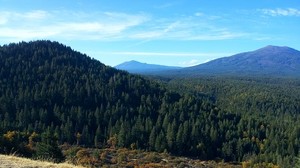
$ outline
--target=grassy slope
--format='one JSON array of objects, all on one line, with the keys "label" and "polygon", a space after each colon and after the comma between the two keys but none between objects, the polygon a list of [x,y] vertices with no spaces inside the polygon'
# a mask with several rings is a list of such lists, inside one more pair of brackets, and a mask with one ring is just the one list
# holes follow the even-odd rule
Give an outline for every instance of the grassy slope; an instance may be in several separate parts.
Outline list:
[{"label": "grassy slope", "polygon": [[43,168],[82,168],[82,167],[69,164],[65,163],[56,164],[54,163],[44,161],[40,161],[32,160],[24,158],[13,156],[4,155],[0,155],[0,167],[4,167],[23,168],[38,168],[36,167]]}]

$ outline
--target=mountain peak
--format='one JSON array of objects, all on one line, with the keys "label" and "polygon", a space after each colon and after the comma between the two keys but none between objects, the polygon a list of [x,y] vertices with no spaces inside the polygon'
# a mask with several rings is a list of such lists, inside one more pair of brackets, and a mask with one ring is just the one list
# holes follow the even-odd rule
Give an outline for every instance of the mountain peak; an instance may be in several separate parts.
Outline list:
[{"label": "mountain peak", "polygon": [[134,60],[130,60],[132,61],[128,61],[127,63],[141,63],[141,62]]},{"label": "mountain peak", "polygon": [[282,48],[289,48],[285,46],[278,46],[272,45],[268,45],[260,49],[269,49]]},{"label": "mountain peak", "polygon": [[287,76],[285,75],[294,76],[299,76],[300,72],[300,52],[292,48],[284,46],[278,46],[268,45],[268,46],[252,51],[241,53],[228,57],[221,58],[211,61],[210,62],[192,67],[191,70],[198,73],[202,72],[220,74],[235,74],[242,75],[240,74],[255,75],[280,75]]},{"label": "mountain peak", "polygon": [[279,46],[270,45],[266,46],[255,51],[260,52],[269,52],[267,53],[271,52],[273,53],[276,52],[274,53],[281,52],[294,51],[298,51],[294,49],[286,46]]},{"label": "mountain peak", "polygon": [[134,65],[143,64],[143,63],[133,60],[129,61],[127,61],[116,66],[114,67],[118,67],[122,65],[123,66],[130,66]]},{"label": "mountain peak", "polygon": [[169,70],[180,69],[180,67],[164,66],[163,65],[151,64],[143,63],[133,60],[126,62],[120,64],[114,67],[118,69],[127,71],[133,73],[140,73],[142,74],[150,72],[156,72],[165,70]]}]

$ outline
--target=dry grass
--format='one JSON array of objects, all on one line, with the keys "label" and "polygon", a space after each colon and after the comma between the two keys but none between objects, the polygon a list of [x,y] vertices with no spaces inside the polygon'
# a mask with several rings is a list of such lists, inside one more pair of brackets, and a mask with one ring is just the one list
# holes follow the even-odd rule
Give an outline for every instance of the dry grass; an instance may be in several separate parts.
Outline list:
[{"label": "dry grass", "polygon": [[84,168],[81,166],[77,166],[70,164],[66,163],[62,163],[58,164],[45,161],[41,161],[33,160],[30,159],[13,156],[4,155],[0,155],[0,168]]},{"label": "dry grass", "polygon": [[65,152],[67,159],[73,163],[83,165],[89,167],[99,167],[122,168],[126,167],[147,168],[171,168],[175,167],[180,168],[190,167],[195,168],[242,168],[242,165],[239,163],[228,163],[220,161],[205,161],[183,157],[178,157],[165,153],[150,152],[139,150],[131,150],[124,148],[119,148],[115,149],[111,148],[102,149],[82,148],[74,147]]}]

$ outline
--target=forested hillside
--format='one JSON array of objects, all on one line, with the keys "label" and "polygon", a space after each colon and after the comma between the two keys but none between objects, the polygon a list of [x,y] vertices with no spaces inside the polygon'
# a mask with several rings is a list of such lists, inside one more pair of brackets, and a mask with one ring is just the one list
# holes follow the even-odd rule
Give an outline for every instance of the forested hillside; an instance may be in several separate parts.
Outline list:
[{"label": "forested hillside", "polygon": [[[264,161],[276,163],[284,167],[293,167],[293,162],[299,153],[300,131],[300,80],[296,78],[272,78],[250,77],[204,76],[197,78],[176,78],[169,80],[165,80],[170,89],[185,93],[188,92],[192,94],[203,94],[208,96],[215,102],[217,106],[227,111],[229,111],[242,117],[237,126],[239,135],[235,141],[233,149],[238,149],[239,145],[243,144],[247,139],[256,143],[256,158],[260,162]],[[251,158],[252,156],[247,155]]]},{"label": "forested hillside", "polygon": [[[0,63],[1,67],[0,76],[0,118],[2,141],[1,152],[8,152],[13,150],[30,155],[27,149],[17,150],[19,141],[35,150],[35,144],[31,134],[35,132],[40,135],[45,131],[47,136],[53,132],[60,144],[65,143],[96,147],[114,146],[125,147],[135,146],[140,149],[145,149],[159,151],[168,151],[175,154],[196,156],[205,159],[213,159],[217,157],[223,157],[222,142],[216,136],[223,137],[228,129],[234,129],[240,117],[225,113],[214,107],[208,99],[199,99],[189,95],[182,96],[168,91],[157,84],[138,76],[134,76],[122,71],[115,70],[102,64],[59,43],[47,41],[37,41],[28,43],[24,42],[2,46],[0,50]],[[230,126],[220,124],[230,122]],[[31,138],[27,145],[25,139]],[[44,138],[36,138],[36,142]],[[212,146],[213,141],[219,141]],[[212,138],[210,132],[214,133]]]},{"label": "forested hillside", "polygon": [[[189,156],[205,160],[220,159],[227,161],[271,162],[277,164],[293,167],[300,145],[299,140],[300,128],[296,121],[298,114],[299,106],[294,104],[296,112],[287,113],[276,120],[272,116],[260,118],[257,112],[253,115],[244,110],[243,105],[238,113],[236,109],[240,106],[235,106],[231,109],[218,102],[226,111],[214,105],[214,97],[207,93],[199,94],[199,86],[188,82],[182,86],[189,88],[180,93],[170,91],[157,82],[150,80],[108,67],[98,61],[56,42],[44,41],[36,41],[0,46],[0,153],[14,153],[41,158],[49,157],[59,161],[64,160],[57,148],[51,148],[60,144],[64,144],[101,148],[108,147],[115,148],[124,147],[170,153],[174,155]],[[212,88],[222,89],[224,88],[212,85]],[[251,100],[251,94],[243,95]],[[54,155],[49,155],[49,149]]]}]

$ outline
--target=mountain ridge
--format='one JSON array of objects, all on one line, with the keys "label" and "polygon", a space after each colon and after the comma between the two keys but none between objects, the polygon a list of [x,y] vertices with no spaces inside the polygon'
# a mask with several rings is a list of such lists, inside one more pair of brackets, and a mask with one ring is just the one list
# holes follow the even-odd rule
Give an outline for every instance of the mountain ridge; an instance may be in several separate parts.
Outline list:
[{"label": "mountain ridge", "polygon": [[154,72],[145,70],[139,73],[147,75],[170,76],[187,76],[210,75],[215,75],[238,76],[266,76],[281,77],[285,76],[292,77],[300,77],[300,51],[286,46],[279,46],[270,45],[251,51],[243,52],[239,53],[229,56],[223,57],[201,64],[189,67],[177,69],[162,70],[158,70]]},{"label": "mountain ridge", "polygon": [[212,75],[249,76],[284,76],[300,77],[300,51],[287,46],[283,46],[267,45],[267,46],[251,51],[243,52],[228,56],[223,57],[201,64],[189,67],[176,67],[152,64],[142,63],[134,60],[122,63],[114,67],[116,68],[127,71],[130,73],[134,73],[147,75],[170,76],[183,76]]},{"label": "mountain ridge", "polygon": [[180,67],[172,66],[168,66],[155,64],[151,64],[139,62],[139,61],[132,60],[130,61],[124,62],[114,67],[115,68],[120,70],[124,70],[129,72],[132,73],[150,73],[169,70],[177,70],[182,68]]},{"label": "mountain ridge", "polygon": [[300,72],[300,51],[288,47],[272,46],[270,45],[253,51],[245,52],[237,54],[227,57],[220,58],[209,62],[204,64],[197,65],[192,67],[186,68],[183,71],[187,72],[191,70],[192,71],[203,71],[207,73],[223,74],[226,73],[252,75],[297,75],[298,72]]}]

